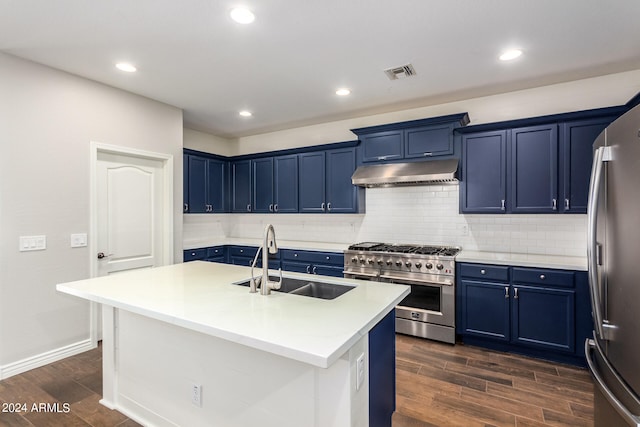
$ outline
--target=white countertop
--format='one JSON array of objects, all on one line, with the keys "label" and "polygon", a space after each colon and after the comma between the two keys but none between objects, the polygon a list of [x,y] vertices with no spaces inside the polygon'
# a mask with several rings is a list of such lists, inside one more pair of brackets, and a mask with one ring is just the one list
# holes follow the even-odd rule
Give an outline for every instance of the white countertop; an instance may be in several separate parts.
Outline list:
[{"label": "white countertop", "polygon": [[323,368],[330,366],[398,304],[409,293],[410,287],[375,282],[292,273],[286,272],[284,276],[357,286],[333,301],[275,292],[268,296],[250,294],[247,287],[232,284],[248,279],[250,275],[250,267],[195,261],[185,263],[60,284],[55,287],[58,291],[135,313]]},{"label": "white countertop", "polygon": [[[277,239],[278,248],[285,249],[310,250],[334,252],[342,252],[348,248],[349,244],[347,243],[321,242],[305,241],[285,240]],[[234,238],[221,237],[194,241],[187,241],[183,242],[183,248],[186,250],[202,248],[221,245],[231,245],[262,246],[262,238]]]},{"label": "white countertop", "polygon": [[505,253],[462,250],[456,257],[456,262],[486,263],[490,264],[544,268],[552,268],[572,270],[587,271],[587,257],[576,257],[553,255],[525,254],[517,253]]}]

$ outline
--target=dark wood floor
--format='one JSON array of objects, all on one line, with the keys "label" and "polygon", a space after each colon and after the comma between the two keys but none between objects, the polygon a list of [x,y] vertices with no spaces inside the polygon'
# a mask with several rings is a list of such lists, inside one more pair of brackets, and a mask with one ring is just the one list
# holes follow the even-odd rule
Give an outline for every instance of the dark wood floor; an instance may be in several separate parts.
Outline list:
[{"label": "dark wood floor", "polygon": [[[393,427],[461,426],[468,427],[512,426],[525,427],[558,426],[593,426],[593,386],[589,374],[585,370],[462,345],[453,346],[416,338],[397,335],[397,410],[393,418]],[[0,381],[0,405],[6,410],[5,404],[26,404],[27,412],[0,412],[0,426],[69,427],[73,426],[130,427],[139,425],[116,411],[112,411],[99,404],[102,388],[101,370],[102,354],[100,348]],[[52,404],[40,411],[34,410],[34,404]],[[65,403],[70,405],[65,411]]]},{"label": "dark wood floor", "polygon": [[397,383],[396,412],[393,419],[393,427],[446,426],[482,427],[499,426],[537,427],[548,426],[593,426],[593,383],[587,370],[499,352],[495,352],[459,344],[454,346],[406,336],[398,335],[396,340],[397,348]]}]

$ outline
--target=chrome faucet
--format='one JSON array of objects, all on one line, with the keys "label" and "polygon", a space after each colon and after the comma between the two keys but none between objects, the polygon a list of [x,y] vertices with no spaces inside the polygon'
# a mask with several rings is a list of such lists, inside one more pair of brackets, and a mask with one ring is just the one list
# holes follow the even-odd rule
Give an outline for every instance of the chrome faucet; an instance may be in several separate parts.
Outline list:
[{"label": "chrome faucet", "polygon": [[[250,292],[253,293],[257,292],[257,286],[260,285],[260,293],[263,295],[269,295],[271,290],[276,290],[280,289],[282,281],[282,272],[279,268],[279,281],[269,281],[268,270],[268,255],[277,253],[278,250],[275,237],[275,232],[274,227],[270,224],[268,224],[265,229],[263,244],[258,250],[254,258],[251,268]],[[262,268],[263,272],[261,277],[255,278],[253,274],[253,268],[255,267],[260,251],[262,251]]]}]

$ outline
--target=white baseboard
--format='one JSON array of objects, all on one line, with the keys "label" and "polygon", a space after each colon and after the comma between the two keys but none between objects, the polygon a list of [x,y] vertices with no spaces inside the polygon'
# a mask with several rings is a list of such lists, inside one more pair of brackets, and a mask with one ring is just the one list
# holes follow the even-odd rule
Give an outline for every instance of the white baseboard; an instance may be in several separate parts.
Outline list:
[{"label": "white baseboard", "polygon": [[0,380],[5,379],[10,377],[57,361],[95,348],[90,338],[82,341],[30,357],[2,366],[0,366]]}]

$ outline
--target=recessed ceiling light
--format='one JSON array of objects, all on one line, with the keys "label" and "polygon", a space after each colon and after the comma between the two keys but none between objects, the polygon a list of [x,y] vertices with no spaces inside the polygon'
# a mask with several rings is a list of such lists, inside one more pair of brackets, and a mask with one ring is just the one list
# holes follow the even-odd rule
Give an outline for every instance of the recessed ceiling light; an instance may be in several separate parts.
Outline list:
[{"label": "recessed ceiling light", "polygon": [[351,90],[347,88],[341,88],[335,91],[336,95],[343,96],[349,95],[351,92]]},{"label": "recessed ceiling light", "polygon": [[255,16],[250,10],[243,7],[238,7],[231,10],[230,15],[233,20],[238,23],[243,24],[247,24],[251,23],[255,20]]},{"label": "recessed ceiling light", "polygon": [[243,117],[251,117],[252,115],[253,114],[249,111],[245,110],[239,112],[239,115]]},{"label": "recessed ceiling light", "polygon": [[517,58],[522,55],[522,51],[518,49],[514,49],[506,51],[499,56],[499,59],[503,61],[508,61]]},{"label": "recessed ceiling light", "polygon": [[138,71],[137,70],[137,68],[133,65],[129,63],[123,63],[125,62],[121,63],[117,63],[116,66],[119,70],[126,72],[130,72],[130,73]]}]

